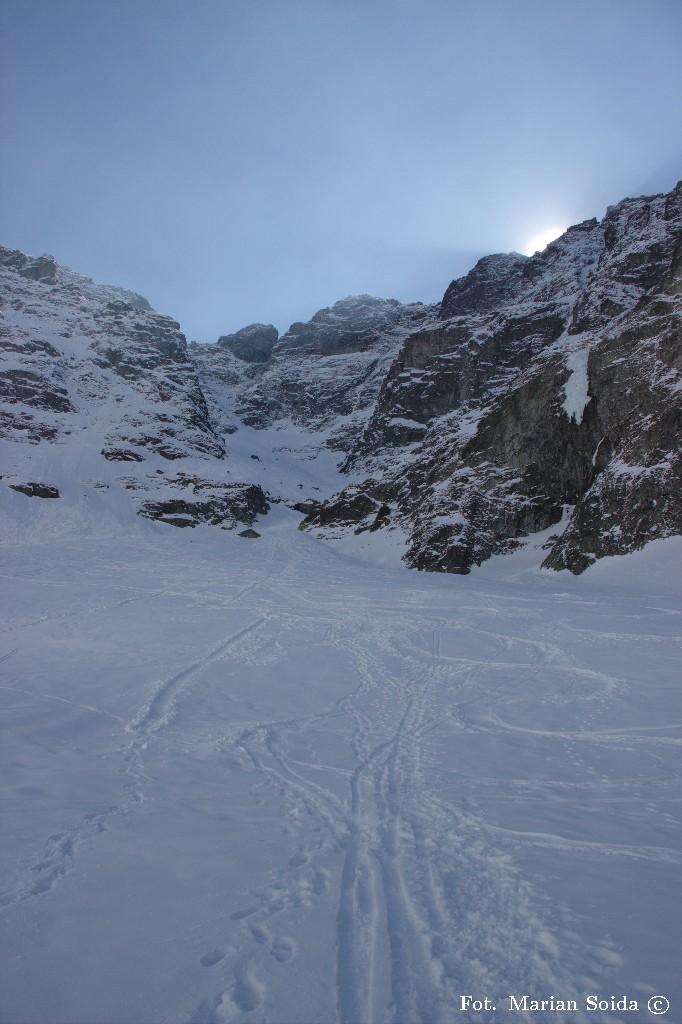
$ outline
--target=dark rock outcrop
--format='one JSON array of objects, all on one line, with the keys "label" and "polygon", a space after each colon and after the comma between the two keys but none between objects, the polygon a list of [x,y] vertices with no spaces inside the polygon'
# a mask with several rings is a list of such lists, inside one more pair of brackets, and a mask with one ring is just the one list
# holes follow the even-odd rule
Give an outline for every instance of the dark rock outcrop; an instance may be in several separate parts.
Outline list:
[{"label": "dark rock outcrop", "polygon": [[0,398],[13,403],[18,403],[38,409],[47,409],[57,412],[72,412],[73,408],[67,390],[57,384],[54,375],[46,375],[27,369],[8,369],[0,372]]},{"label": "dark rock outcrop", "polygon": [[59,490],[54,486],[37,482],[29,482],[25,484],[9,484],[10,488],[31,497],[38,497],[48,499],[55,499],[61,496]]},{"label": "dark rock outcrop", "polygon": [[192,500],[184,497],[142,502],[138,512],[143,517],[156,520],[178,527],[194,527],[202,523],[218,526],[224,529],[233,529],[241,523],[250,527],[258,516],[267,513],[270,506],[262,489],[256,485],[226,484],[194,478],[181,478],[175,483],[184,489],[188,489],[200,500]]},{"label": "dark rock outcrop", "polygon": [[101,450],[101,454],[106,460],[116,462],[140,462],[144,461],[144,456],[139,453],[129,449],[123,449],[112,448]]},{"label": "dark rock outcrop", "polygon": [[219,337],[217,344],[227,349],[240,360],[249,363],[263,363],[268,361],[279,336],[277,329],[273,325],[253,324],[239,330],[233,334]]},{"label": "dark rock outcrop", "polygon": [[58,279],[58,268],[55,258],[45,253],[44,255],[27,263],[19,270],[19,274],[26,278],[37,281],[43,284],[53,285],[57,283]]}]

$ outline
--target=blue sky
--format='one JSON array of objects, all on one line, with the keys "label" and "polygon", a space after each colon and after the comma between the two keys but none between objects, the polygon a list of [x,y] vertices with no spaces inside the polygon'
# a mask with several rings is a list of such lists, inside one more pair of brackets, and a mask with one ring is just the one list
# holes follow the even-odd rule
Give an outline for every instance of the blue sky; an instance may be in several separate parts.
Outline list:
[{"label": "blue sky", "polygon": [[438,301],[450,280],[466,272],[481,254],[524,249],[538,232],[598,215],[624,196],[670,190],[682,174],[682,5],[676,0],[231,0],[4,0],[0,13],[1,108],[0,243],[35,254],[46,251],[81,273],[142,292],[159,311],[176,316],[189,338],[207,342],[252,321],[273,322],[280,330],[347,295],[362,292],[404,300]]}]

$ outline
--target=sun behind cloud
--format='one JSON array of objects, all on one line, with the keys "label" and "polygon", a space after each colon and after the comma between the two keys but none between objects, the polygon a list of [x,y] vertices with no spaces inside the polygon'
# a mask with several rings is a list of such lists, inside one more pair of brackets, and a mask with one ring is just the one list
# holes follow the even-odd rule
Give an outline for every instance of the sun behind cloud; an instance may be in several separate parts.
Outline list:
[{"label": "sun behind cloud", "polygon": [[544,250],[549,243],[553,241],[565,232],[566,227],[557,226],[537,234],[530,239],[522,251],[524,255],[530,256],[539,251]]}]

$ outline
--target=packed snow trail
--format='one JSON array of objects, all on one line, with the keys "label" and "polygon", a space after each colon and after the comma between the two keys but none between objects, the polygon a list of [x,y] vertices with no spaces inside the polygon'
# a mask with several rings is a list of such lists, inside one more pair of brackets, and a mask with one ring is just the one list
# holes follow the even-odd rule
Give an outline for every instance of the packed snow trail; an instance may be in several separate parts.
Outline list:
[{"label": "packed snow trail", "polygon": [[[510,996],[576,1001],[577,1011],[551,1013],[562,1022],[648,1021],[647,999],[664,994],[679,1009],[682,998],[675,961],[681,932],[673,898],[682,862],[679,806],[682,733],[678,679],[682,599],[668,583],[681,543],[663,542],[630,559],[612,559],[580,579],[528,570],[508,559],[467,580],[364,564],[278,522],[263,522],[261,541],[153,526],[128,541],[70,541],[7,552],[1,569],[15,599],[0,625],[0,698],[5,726],[3,765],[6,832],[1,911],[5,949],[0,1020],[17,1024],[294,1022],[354,1024],[506,1024],[539,1016],[510,1009]],[[639,1002],[637,1013],[585,1011],[589,993],[608,998],[616,992]],[[464,995],[498,1007],[461,1010]]]}]

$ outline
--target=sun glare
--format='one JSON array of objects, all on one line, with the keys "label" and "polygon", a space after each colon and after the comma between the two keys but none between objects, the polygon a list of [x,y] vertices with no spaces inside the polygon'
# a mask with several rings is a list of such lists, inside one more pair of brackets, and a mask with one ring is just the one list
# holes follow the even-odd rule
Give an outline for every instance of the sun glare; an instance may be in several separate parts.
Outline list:
[{"label": "sun glare", "polygon": [[556,227],[537,234],[530,239],[523,251],[525,255],[530,256],[539,251],[544,250],[548,244],[563,234],[566,229],[563,227]]}]

